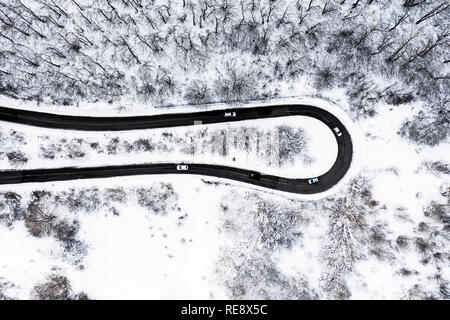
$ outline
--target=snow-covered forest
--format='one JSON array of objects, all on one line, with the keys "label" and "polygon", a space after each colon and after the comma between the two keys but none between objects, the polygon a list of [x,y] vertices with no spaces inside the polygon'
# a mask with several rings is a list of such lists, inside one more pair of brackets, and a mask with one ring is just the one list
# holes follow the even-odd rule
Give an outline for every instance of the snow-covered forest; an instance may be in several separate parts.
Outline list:
[{"label": "snow-covered forest", "polygon": [[[281,194],[228,180],[196,176],[144,176],[49,183],[0,186],[0,299],[169,299],[450,299],[450,163],[450,88],[449,65],[450,5],[447,0],[190,0],[0,0],[0,105],[64,114],[105,115],[149,114],[208,110],[216,102],[231,107],[251,102],[290,97],[320,98],[344,110],[354,122],[354,161],[349,176],[332,194],[313,199]],[[313,125],[297,120],[288,122],[247,123],[100,134],[33,128],[0,122],[0,170],[154,162],[182,160],[233,165],[286,176],[300,177],[303,171],[333,164],[337,147]]]}]

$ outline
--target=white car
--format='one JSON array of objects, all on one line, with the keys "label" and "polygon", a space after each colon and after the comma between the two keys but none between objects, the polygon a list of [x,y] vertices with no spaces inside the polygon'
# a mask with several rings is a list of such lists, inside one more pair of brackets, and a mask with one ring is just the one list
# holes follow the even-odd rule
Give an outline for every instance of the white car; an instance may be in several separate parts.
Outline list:
[{"label": "white car", "polygon": [[334,127],[333,130],[336,134],[338,136],[342,136],[342,133],[338,127]]},{"label": "white car", "polygon": [[319,180],[316,176],[315,178],[308,179],[308,184],[313,185],[311,184],[315,184],[319,182]]},{"label": "white car", "polygon": [[224,115],[224,117],[236,117],[236,112],[225,112]]},{"label": "white car", "polygon": [[182,165],[177,165],[176,169],[179,171],[187,171],[189,169],[188,165],[180,164]]}]

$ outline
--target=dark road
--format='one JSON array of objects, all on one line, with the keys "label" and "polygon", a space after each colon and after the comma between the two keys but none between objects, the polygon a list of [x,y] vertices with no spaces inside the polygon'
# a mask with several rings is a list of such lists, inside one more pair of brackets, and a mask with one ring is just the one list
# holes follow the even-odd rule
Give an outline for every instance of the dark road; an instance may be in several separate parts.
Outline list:
[{"label": "dark road", "polygon": [[[332,131],[338,146],[338,151],[336,161],[328,171],[319,177],[319,183],[308,185],[308,179],[293,179],[269,175],[261,173],[256,179],[248,176],[249,170],[225,166],[202,164],[189,164],[189,171],[176,171],[177,163],[128,165],[96,167],[69,167],[54,169],[13,170],[0,171],[0,184],[14,184],[32,182],[40,182],[136,175],[159,174],[193,174],[224,178],[248,183],[262,187],[288,192],[302,194],[311,194],[326,191],[338,183],[348,170],[352,162],[353,150],[352,140],[346,128],[334,115],[323,109],[313,106],[295,104],[246,108],[239,108],[190,113],[184,113],[148,116],[118,117],[90,117],[68,116],[22,110],[0,107],[0,120],[33,126],[59,129],[93,131],[119,131],[158,128],[165,128],[194,125],[199,123],[208,124],[291,116],[305,116],[312,117],[322,122]],[[235,117],[223,117],[226,111],[237,113]],[[332,129],[338,127],[342,135],[338,136]]]}]

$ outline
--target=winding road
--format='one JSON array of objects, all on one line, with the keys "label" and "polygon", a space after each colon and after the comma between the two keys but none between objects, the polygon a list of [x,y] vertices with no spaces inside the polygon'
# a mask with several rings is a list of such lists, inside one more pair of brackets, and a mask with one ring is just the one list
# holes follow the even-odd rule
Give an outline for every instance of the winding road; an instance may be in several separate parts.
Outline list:
[{"label": "winding road", "polygon": [[[337,141],[338,149],[336,161],[328,171],[319,177],[319,182],[315,184],[309,184],[307,179],[293,179],[260,173],[256,179],[249,177],[250,170],[226,166],[202,164],[189,164],[189,171],[176,171],[177,163],[128,165],[96,167],[69,167],[53,169],[15,170],[0,171],[0,184],[14,184],[32,182],[40,182],[136,175],[159,174],[190,174],[203,175],[230,179],[263,187],[298,194],[312,194],[326,191],[338,183],[348,170],[352,161],[353,149],[352,141],[349,133],[342,123],[332,114],[325,110],[314,106],[299,104],[288,104],[247,108],[238,108],[190,113],[183,113],[147,116],[119,117],[101,117],[69,116],[0,107],[0,120],[33,126],[58,129],[93,131],[117,131],[188,126],[196,124],[208,124],[291,116],[308,116],[319,120],[332,130]],[[236,117],[224,117],[224,112],[236,112]],[[332,129],[338,127],[342,135],[338,136]]]}]

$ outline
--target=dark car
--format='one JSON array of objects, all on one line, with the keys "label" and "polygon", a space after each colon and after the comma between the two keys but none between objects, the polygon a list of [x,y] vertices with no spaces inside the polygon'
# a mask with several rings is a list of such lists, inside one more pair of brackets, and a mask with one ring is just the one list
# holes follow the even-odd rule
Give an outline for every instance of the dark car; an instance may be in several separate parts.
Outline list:
[{"label": "dark car", "polygon": [[249,172],[248,174],[249,178],[254,179],[260,179],[260,173],[256,172]]}]

